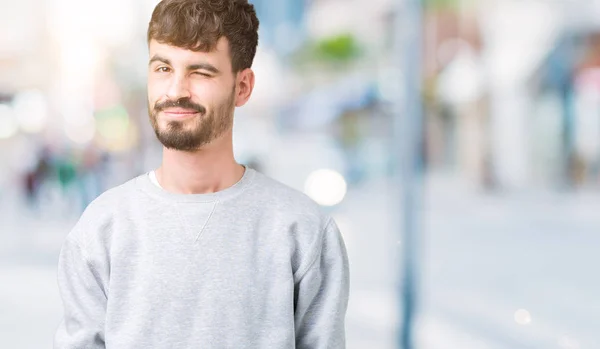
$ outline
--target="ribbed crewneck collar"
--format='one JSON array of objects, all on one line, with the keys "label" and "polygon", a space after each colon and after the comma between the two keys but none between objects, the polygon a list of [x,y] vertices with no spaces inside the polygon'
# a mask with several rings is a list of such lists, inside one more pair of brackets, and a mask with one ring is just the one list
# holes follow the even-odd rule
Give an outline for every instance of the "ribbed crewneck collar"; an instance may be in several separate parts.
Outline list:
[{"label": "ribbed crewneck collar", "polygon": [[136,185],[138,188],[151,195],[159,198],[176,202],[204,202],[223,201],[238,195],[246,189],[251,183],[255,175],[255,170],[244,165],[245,169],[243,176],[238,182],[231,186],[222,190],[213,193],[199,194],[184,194],[169,192],[155,185],[150,179],[148,172],[136,178]]}]

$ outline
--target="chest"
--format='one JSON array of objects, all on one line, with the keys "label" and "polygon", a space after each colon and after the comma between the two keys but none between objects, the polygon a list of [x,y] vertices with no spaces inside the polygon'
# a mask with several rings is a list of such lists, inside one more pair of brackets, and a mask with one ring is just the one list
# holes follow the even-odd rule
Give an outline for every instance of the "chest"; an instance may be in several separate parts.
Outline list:
[{"label": "chest", "polygon": [[[256,292],[290,282],[293,278],[292,259],[294,252],[294,243],[287,237],[286,232],[270,225],[250,220],[230,221],[209,219],[205,221],[197,217],[170,220],[161,224],[132,223],[120,228],[111,247],[111,284],[121,284],[123,289],[139,287],[155,289],[168,294],[178,294],[184,297],[203,291],[210,292],[229,292],[234,295],[252,290]],[[210,210],[205,213],[210,216]]]}]

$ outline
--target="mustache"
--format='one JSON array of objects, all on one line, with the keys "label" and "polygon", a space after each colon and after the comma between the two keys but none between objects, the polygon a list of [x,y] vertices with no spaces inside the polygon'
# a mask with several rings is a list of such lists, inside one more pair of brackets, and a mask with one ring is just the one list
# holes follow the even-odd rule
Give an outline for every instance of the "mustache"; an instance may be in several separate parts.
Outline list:
[{"label": "mustache", "polygon": [[202,114],[206,114],[206,108],[199,104],[193,102],[188,98],[183,98],[176,100],[168,100],[155,104],[154,109],[157,112],[163,111],[164,109],[177,107],[186,109],[190,109]]}]

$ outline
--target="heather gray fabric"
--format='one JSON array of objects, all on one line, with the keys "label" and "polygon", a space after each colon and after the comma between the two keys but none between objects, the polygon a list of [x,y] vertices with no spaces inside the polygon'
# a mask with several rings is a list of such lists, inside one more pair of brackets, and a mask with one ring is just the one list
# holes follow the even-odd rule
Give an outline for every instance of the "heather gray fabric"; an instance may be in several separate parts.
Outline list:
[{"label": "heather gray fabric", "polygon": [[64,306],[64,318],[56,333],[54,349],[145,349],[214,348],[305,349],[345,348],[345,331],[344,322],[349,293],[349,269],[347,253],[342,237],[334,221],[306,196],[248,167],[238,184],[217,193],[186,195],[167,192],[153,184],[147,173],[106,192],[90,204],[65,241],[59,259],[58,282]]}]

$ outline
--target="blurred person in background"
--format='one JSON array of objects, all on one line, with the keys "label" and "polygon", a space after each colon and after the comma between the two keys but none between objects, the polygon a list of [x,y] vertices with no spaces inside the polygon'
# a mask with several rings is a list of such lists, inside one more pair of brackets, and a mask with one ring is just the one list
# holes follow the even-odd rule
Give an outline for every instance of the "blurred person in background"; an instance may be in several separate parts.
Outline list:
[{"label": "blurred person in background", "polygon": [[164,147],[161,166],[104,193],[90,204],[66,239],[60,254],[58,280],[64,307],[64,318],[55,335],[54,347],[58,349],[91,348],[269,348],[345,348],[345,317],[349,294],[349,266],[346,248],[336,223],[309,198],[249,167],[237,163],[233,155],[232,132],[234,108],[243,106],[252,94],[255,76],[251,68],[258,42],[258,22],[253,5],[244,0],[164,0],[154,9],[148,31],[149,56],[148,87],[149,118],[157,137]]},{"label": "blurred person in background", "polygon": [[37,212],[39,208],[40,190],[45,181],[47,181],[51,176],[53,171],[52,166],[52,158],[50,149],[47,147],[43,147],[39,152],[39,154],[36,158],[36,162],[33,168],[23,173],[23,186],[27,203],[33,211]]},{"label": "blurred person in background", "polygon": [[[69,149],[56,158],[56,165],[55,163],[57,177],[63,196],[68,199],[74,199],[74,195],[72,195],[73,190],[77,190],[76,185],[80,179],[78,175],[78,166],[73,149]],[[72,207],[73,205],[68,205]]]}]

